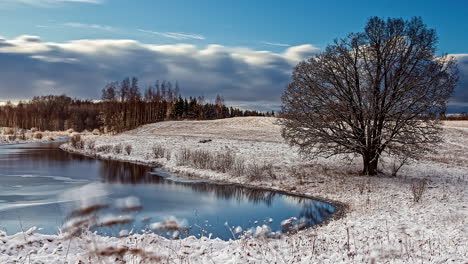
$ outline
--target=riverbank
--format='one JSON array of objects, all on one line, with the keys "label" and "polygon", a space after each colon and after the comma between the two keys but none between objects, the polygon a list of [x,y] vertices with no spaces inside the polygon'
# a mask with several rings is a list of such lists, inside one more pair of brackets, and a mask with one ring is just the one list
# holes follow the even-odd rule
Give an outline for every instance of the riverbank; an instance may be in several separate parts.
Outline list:
[{"label": "riverbank", "polygon": [[[92,240],[101,247],[127,248],[140,248],[176,263],[353,263],[464,263],[468,257],[466,192],[468,177],[468,125],[462,123],[446,122],[444,130],[445,143],[440,147],[438,154],[430,154],[413,163],[403,167],[396,178],[391,176],[392,160],[384,160],[380,177],[359,176],[360,160],[344,161],[338,158],[305,162],[297,155],[297,151],[283,142],[274,118],[234,118],[225,120],[165,122],[152,124],[115,136],[82,136],[82,143],[74,147],[70,144],[63,145],[63,149],[100,158],[157,164],[165,170],[191,177],[254,186],[258,186],[339,201],[349,205],[349,210],[345,217],[331,221],[327,224],[279,239],[267,239],[257,238],[246,241],[241,240],[226,242],[218,240],[189,238],[176,241],[171,241],[155,235],[136,235],[123,238],[108,238],[91,235],[87,237],[73,239],[69,246],[58,236],[45,236],[32,231],[9,236],[0,233],[0,260],[7,263],[26,258],[47,263],[62,263],[65,258],[71,263],[88,260]],[[420,201],[415,203],[413,191],[423,180],[428,182]],[[230,160],[239,165],[207,166],[203,160],[218,164],[228,164],[219,160]],[[126,256],[127,261],[133,259],[132,254]],[[202,160],[193,158],[204,156]]]},{"label": "riverbank", "polygon": [[[48,142],[53,141],[59,139],[69,138],[73,133],[66,131],[34,131],[28,130],[30,131],[19,132],[14,130],[10,128],[0,128],[0,131],[4,130],[2,134],[0,134],[0,146],[5,145],[22,144],[38,142]],[[9,130],[9,132],[5,134],[5,130]]]}]

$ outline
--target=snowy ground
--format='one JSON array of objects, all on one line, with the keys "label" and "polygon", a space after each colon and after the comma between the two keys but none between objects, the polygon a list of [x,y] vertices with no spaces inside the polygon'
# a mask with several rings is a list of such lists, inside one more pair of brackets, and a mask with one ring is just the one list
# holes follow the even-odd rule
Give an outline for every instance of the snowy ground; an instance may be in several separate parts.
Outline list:
[{"label": "snowy ground", "polygon": [[[463,121],[445,122],[444,135],[446,142],[439,147],[438,154],[431,154],[409,165],[403,167],[396,178],[389,177],[392,160],[386,160],[381,167],[383,174],[378,177],[359,176],[360,160],[344,161],[337,158],[307,162],[301,159],[295,150],[284,143],[274,118],[249,117],[209,121],[193,121],[165,122],[147,125],[126,133],[114,136],[84,136],[84,149],[75,149],[69,144],[62,147],[67,150],[103,158],[161,164],[163,169],[187,176],[280,189],[342,202],[349,206],[345,216],[319,227],[301,231],[296,234],[276,239],[258,238],[225,242],[220,240],[190,238],[179,240],[170,240],[154,235],[134,235],[123,238],[107,238],[91,234],[70,240],[64,239],[61,235],[53,236],[39,234],[33,230],[13,235],[0,233],[0,263],[81,263],[126,263],[118,261],[124,260],[135,264],[139,258],[144,264],[159,259],[166,263],[468,263],[468,257],[468,201],[466,193],[468,178],[468,123]],[[233,153],[245,162],[246,166],[272,164],[275,177],[252,178],[245,175],[235,176],[231,172],[223,173],[180,165],[181,153],[183,149],[196,150],[205,150],[211,153]],[[428,186],[419,203],[414,203],[411,185],[424,179],[429,180]],[[153,150],[155,146],[165,150],[164,158],[154,158]],[[123,150],[117,155],[114,150],[119,143],[121,147],[132,146],[130,154]],[[206,144],[199,141],[211,139]]]}]

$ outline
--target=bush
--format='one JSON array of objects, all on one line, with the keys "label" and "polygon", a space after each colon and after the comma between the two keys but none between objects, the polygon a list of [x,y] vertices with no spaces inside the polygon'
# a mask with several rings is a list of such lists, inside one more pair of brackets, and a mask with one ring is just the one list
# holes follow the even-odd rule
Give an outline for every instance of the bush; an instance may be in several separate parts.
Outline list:
[{"label": "bush", "polygon": [[89,150],[93,150],[95,147],[95,140],[88,140],[86,143],[87,147]]},{"label": "bush", "polygon": [[70,128],[71,129],[66,130],[67,133],[73,133],[74,131],[74,130]]},{"label": "bush", "polygon": [[15,136],[17,135],[8,135],[7,137],[8,141],[15,141],[17,137]]},{"label": "bush", "polygon": [[277,178],[276,175],[274,171],[274,167],[272,163],[265,163],[262,169],[263,169],[263,170],[266,175],[267,176],[273,179],[276,179]]},{"label": "bush", "polygon": [[252,180],[256,180],[261,179],[263,175],[263,171],[262,167],[258,165],[254,160],[252,163],[248,165],[246,173],[249,179]]},{"label": "bush", "polygon": [[214,158],[213,166],[213,170],[225,173],[227,171],[231,169],[233,165],[235,160],[235,156],[233,155],[231,151],[227,151],[223,153],[218,153]]},{"label": "bush", "polygon": [[38,132],[34,134],[34,138],[37,139],[42,139],[43,138],[43,134],[39,132]]},{"label": "bush", "polygon": [[118,154],[122,153],[122,145],[120,144],[118,144],[113,147],[113,152],[116,154]]},{"label": "bush", "polygon": [[189,165],[192,154],[190,150],[186,148],[184,148],[180,150],[177,156],[177,159],[178,165]]},{"label": "bush", "polygon": [[3,128],[3,132],[2,130],[3,135],[13,135],[15,134],[15,130],[12,128],[7,127]]},{"label": "bush", "polygon": [[125,151],[127,155],[130,155],[132,151],[132,146],[130,145],[126,145],[125,147]]},{"label": "bush", "polygon": [[235,177],[241,177],[245,174],[246,168],[245,164],[245,160],[241,158],[236,158],[232,167],[232,171]]},{"label": "bush", "polygon": [[76,134],[71,137],[71,142],[72,146],[76,149],[81,149],[85,146],[84,145],[81,138],[80,134]]},{"label": "bush", "polygon": [[156,160],[157,159],[165,157],[166,151],[167,150],[163,147],[158,145],[154,145],[152,148],[153,156]]},{"label": "bush", "polygon": [[99,146],[98,146],[95,148],[97,152],[110,153],[113,148],[111,145],[101,145]]},{"label": "bush", "polygon": [[291,167],[290,169],[290,173],[294,178],[298,179],[300,183],[304,183],[303,182],[307,175],[307,172],[303,169],[305,168],[299,168]]},{"label": "bush", "polygon": [[172,152],[170,150],[166,149],[166,152],[165,157],[168,161],[171,160]]},{"label": "bush", "polygon": [[99,129],[94,129],[92,132],[93,135],[100,135],[100,133]]},{"label": "bush", "polygon": [[200,169],[211,169],[211,165],[213,162],[213,158],[209,152],[204,150],[196,150],[190,155],[191,159],[191,162],[194,167]]},{"label": "bush", "polygon": [[413,201],[416,203],[420,201],[423,195],[427,188],[427,180],[423,179],[421,180],[414,180],[411,184],[411,188],[413,196]]},{"label": "bush", "polygon": [[38,131],[38,129],[34,127],[33,127],[30,129],[32,134],[33,133],[34,133]]}]

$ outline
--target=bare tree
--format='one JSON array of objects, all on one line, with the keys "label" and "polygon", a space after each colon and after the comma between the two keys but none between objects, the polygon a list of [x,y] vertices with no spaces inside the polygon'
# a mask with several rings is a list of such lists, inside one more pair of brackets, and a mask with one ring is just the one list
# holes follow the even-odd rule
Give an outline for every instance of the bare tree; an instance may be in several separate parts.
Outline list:
[{"label": "bare tree", "polygon": [[441,141],[439,114],[444,112],[449,97],[452,93],[458,79],[455,58],[435,55],[437,39],[435,31],[427,28],[420,18],[414,18],[410,20],[393,19],[384,20],[373,16],[368,22],[363,33],[353,33],[342,39],[336,40],[321,53],[305,61],[299,63],[294,70],[291,82],[282,96],[282,135],[290,144],[298,146],[303,155],[312,158],[320,156],[328,157],[340,154],[354,154],[361,155],[363,159],[363,174],[376,175],[379,158],[384,151],[394,155],[420,155]]}]

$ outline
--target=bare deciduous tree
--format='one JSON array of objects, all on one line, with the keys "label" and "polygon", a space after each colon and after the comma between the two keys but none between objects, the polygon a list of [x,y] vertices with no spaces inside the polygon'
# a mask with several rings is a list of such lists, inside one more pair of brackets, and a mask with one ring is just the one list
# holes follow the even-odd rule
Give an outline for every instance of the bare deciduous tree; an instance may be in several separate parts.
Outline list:
[{"label": "bare deciduous tree", "polygon": [[352,33],[328,46],[325,51],[297,65],[293,73],[292,80],[282,97],[282,135],[289,143],[300,147],[301,153],[310,158],[319,156],[328,157],[339,154],[357,154],[363,157],[363,173],[373,175],[377,174],[377,167],[380,156],[385,151],[394,155],[417,155],[429,150],[441,140],[439,114],[445,111],[446,104],[457,82],[458,76],[454,57],[435,55],[437,39],[435,31],[427,28],[420,18],[414,18],[410,20],[396,19],[384,20],[373,16],[368,22],[363,33]]}]

